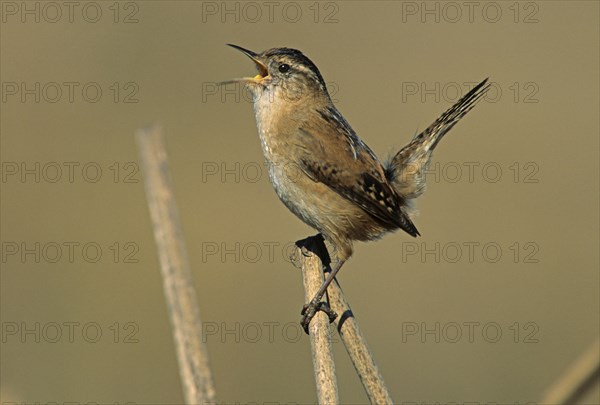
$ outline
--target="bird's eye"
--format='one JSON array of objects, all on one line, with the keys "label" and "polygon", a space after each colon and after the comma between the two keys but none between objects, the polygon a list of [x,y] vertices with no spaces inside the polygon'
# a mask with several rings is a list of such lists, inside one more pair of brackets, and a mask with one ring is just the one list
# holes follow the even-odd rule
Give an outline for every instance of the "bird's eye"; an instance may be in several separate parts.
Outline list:
[{"label": "bird's eye", "polygon": [[279,72],[284,73],[288,72],[290,69],[290,65],[283,63],[284,64],[280,64],[278,68]]}]

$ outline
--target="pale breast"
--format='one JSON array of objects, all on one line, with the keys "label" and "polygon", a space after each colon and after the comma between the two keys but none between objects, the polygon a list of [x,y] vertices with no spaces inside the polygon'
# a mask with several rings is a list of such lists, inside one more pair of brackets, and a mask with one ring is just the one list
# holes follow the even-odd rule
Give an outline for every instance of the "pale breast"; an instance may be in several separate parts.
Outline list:
[{"label": "pale breast", "polygon": [[273,106],[269,101],[268,94],[264,94],[255,100],[254,106],[258,130],[262,149],[268,168],[270,180],[278,196],[287,208],[308,225],[334,240],[369,240],[380,237],[386,230],[381,226],[367,213],[354,203],[343,197],[323,183],[317,182],[310,178],[294,160],[294,148],[298,146],[293,142],[298,142],[297,125],[294,118],[297,112],[288,111],[284,114],[274,114]]}]

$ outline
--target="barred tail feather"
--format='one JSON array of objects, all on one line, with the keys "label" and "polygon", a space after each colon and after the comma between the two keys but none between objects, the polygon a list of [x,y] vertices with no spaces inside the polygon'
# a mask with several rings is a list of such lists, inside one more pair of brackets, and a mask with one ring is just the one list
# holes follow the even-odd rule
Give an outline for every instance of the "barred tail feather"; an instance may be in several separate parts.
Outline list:
[{"label": "barred tail feather", "polygon": [[432,152],[444,135],[461,119],[465,116],[486,93],[490,86],[487,78],[466,94],[427,128],[413,138],[409,144],[404,147],[385,164],[385,173],[387,178],[401,197],[408,201],[421,195],[425,190],[425,174],[431,159]]}]

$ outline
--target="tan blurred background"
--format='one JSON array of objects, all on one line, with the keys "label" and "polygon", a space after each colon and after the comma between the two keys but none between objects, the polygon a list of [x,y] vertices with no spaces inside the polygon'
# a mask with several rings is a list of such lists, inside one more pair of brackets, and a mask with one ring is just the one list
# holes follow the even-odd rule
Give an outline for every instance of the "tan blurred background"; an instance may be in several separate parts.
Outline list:
[{"label": "tan blurred background", "polygon": [[[183,401],[133,132],[154,121],[163,124],[185,234],[220,403],[310,403],[316,400],[308,340],[297,326],[303,296],[300,273],[286,259],[289,243],[315,233],[286,210],[272,190],[264,170],[251,104],[237,89],[217,90],[214,82],[255,73],[251,62],[224,44],[234,43],[257,51],[276,46],[298,47],[318,65],[340,109],[360,136],[384,159],[432,121],[475,82],[489,76],[496,83],[489,95],[440,143],[416,224],[423,236],[415,240],[399,232],[376,243],[360,244],[339,278],[397,403],[532,403],[599,334],[598,219],[599,6],[597,2],[365,2],[273,2],[269,3],[136,1],[85,3],[3,2],[1,31],[2,291],[1,401],[175,404]],[[345,404],[368,401],[340,342],[335,347],[341,399]],[[583,403],[600,403],[597,387]]]}]

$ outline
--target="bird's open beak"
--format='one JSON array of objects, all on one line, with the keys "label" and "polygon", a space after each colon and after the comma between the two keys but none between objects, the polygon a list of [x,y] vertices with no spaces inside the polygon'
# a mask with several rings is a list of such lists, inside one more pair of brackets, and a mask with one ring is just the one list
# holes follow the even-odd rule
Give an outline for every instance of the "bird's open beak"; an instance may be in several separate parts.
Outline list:
[{"label": "bird's open beak", "polygon": [[268,70],[266,65],[262,62],[260,56],[254,52],[233,44],[226,44],[240,51],[250,58],[255,64],[259,72],[256,76],[252,77],[247,77],[235,79],[223,82],[221,83],[223,84],[239,82],[248,83],[253,83],[257,84],[269,76]]}]

